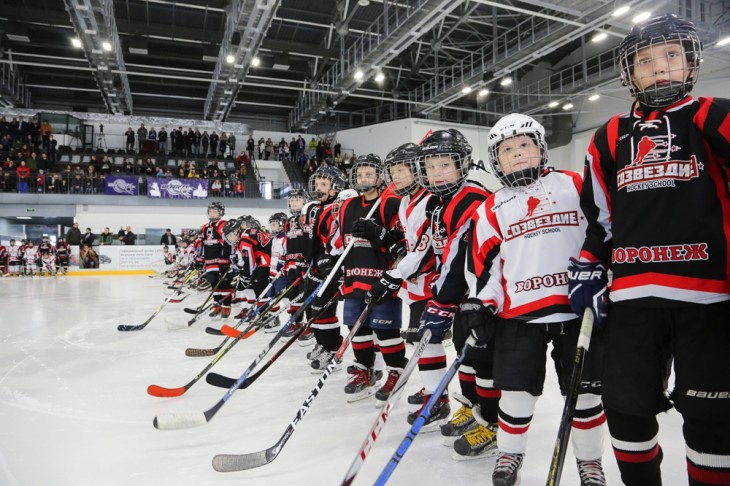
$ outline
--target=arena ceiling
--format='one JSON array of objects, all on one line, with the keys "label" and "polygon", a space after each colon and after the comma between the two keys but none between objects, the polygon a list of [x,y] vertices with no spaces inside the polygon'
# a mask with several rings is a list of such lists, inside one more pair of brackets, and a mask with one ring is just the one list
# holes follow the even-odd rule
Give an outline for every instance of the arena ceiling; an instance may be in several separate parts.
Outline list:
[{"label": "arena ceiling", "polygon": [[[715,42],[730,26],[729,0],[633,1],[457,0],[0,0],[1,58],[0,100],[6,108],[17,107],[250,122],[275,120],[291,128],[323,131],[411,116],[485,124],[499,112],[541,110],[553,97],[584,93],[618,79],[612,50],[631,26],[631,17],[642,11],[681,13],[696,21],[706,42]],[[612,15],[623,3],[631,8],[623,16]],[[601,43],[591,42],[597,34],[607,34]],[[511,85],[500,84],[506,76],[513,80]]]}]

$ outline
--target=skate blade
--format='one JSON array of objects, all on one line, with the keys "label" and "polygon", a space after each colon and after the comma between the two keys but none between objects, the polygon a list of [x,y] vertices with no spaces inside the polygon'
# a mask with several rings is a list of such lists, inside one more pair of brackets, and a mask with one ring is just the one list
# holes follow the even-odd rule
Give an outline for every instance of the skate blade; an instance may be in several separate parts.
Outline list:
[{"label": "skate blade", "polygon": [[[452,460],[456,461],[463,462],[474,460],[495,458],[498,454],[498,449],[496,445],[487,451],[477,455],[471,456],[464,456],[457,454],[455,451],[452,456]],[[516,484],[517,486],[519,483],[519,478]]]},{"label": "skate blade", "polygon": [[[316,369],[311,367],[311,360],[310,363],[310,372],[313,374],[322,374],[324,371],[324,369]],[[342,369],[341,365],[337,365],[333,370],[332,372],[334,372],[338,371]]]},{"label": "skate blade", "polygon": [[347,394],[347,402],[352,403],[366,399],[375,394],[375,390],[371,387],[366,389],[359,393],[353,394]]},{"label": "skate blade", "polygon": [[282,326],[277,326],[279,327],[268,328],[264,328],[264,333],[269,334],[275,333],[279,332]]},{"label": "skate blade", "polygon": [[313,339],[303,340],[305,341],[299,340],[297,341],[299,346],[301,347],[305,347],[310,346],[314,344],[315,340],[312,338]]},{"label": "skate blade", "polygon": [[445,419],[440,419],[425,425],[421,428],[420,433],[428,433],[435,432],[440,430],[441,425],[445,425],[450,420],[447,418]]}]

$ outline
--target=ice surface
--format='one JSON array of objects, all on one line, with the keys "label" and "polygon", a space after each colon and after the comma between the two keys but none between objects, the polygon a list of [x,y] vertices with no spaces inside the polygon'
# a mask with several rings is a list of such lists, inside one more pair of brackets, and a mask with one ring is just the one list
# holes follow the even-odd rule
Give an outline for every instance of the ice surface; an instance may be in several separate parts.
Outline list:
[{"label": "ice surface", "polygon": [[[203,333],[210,321],[207,317],[180,331],[169,331],[166,321],[178,319],[185,323],[190,317],[181,310],[202,303],[204,295],[192,295],[180,304],[170,304],[143,331],[120,333],[116,325],[143,323],[166,297],[161,281],[144,277],[64,277],[56,279],[0,279],[3,307],[0,330],[0,485],[45,486],[151,485],[339,485],[377,415],[373,397],[348,405],[342,392],[347,379],[345,370],[333,373],[277,459],[264,467],[242,472],[218,473],[210,465],[214,455],[257,452],[275,444],[320,376],[311,373],[305,355],[311,348],[294,345],[249,389],[237,391],[209,423],[189,430],[159,431],[152,426],[152,418],[163,413],[201,413],[214,405],[227,390],[212,387],[202,379],[179,398],[154,398],[145,393],[150,383],[172,388],[184,385],[207,365],[211,357],[191,358],[183,354],[187,347],[217,347],[223,338]],[[452,461],[452,449],[443,446],[438,432],[420,434],[389,481],[394,485],[489,485],[494,458],[460,462]],[[522,472],[522,486],[545,484],[562,405],[553,374],[548,373],[545,394],[539,401],[529,434],[528,450]],[[372,484],[408,430],[406,396],[420,389],[419,375],[415,373],[358,475],[355,484]],[[673,411],[660,417],[660,439],[665,455],[663,469],[664,485],[687,485],[680,416]],[[259,333],[233,348],[212,370],[238,378],[273,335]],[[609,485],[622,484],[606,437],[604,460]],[[562,485],[578,485],[572,450],[568,451]],[[447,347],[450,361],[456,351]],[[344,365],[353,359],[348,350]]]}]

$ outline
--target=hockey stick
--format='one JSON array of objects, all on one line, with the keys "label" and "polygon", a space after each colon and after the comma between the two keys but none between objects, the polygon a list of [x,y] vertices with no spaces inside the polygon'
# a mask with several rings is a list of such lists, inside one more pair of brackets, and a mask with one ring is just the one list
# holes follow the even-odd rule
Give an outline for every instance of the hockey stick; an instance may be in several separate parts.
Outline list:
[{"label": "hockey stick", "polygon": [[466,357],[468,351],[475,343],[474,337],[470,335],[461,351],[436,388],[426,404],[399,446],[375,482],[373,486],[382,486],[386,483],[429,417],[433,408],[454,376]]},{"label": "hockey stick", "polygon": [[[175,295],[182,290],[178,290],[166,299],[148,319],[143,323],[139,325],[118,325],[118,331],[136,331],[144,329],[160,312],[165,305],[170,302]],[[188,277],[186,281],[190,279],[197,271],[193,271]]]},{"label": "hockey stick", "polygon": [[313,293],[309,295],[300,309],[295,312],[273,338],[264,348],[243,373],[236,382],[214,406],[202,413],[186,414],[172,414],[156,416],[153,420],[153,425],[160,430],[168,430],[193,427],[205,424],[211,420],[222,406],[226,403],[252,371],[271,349],[293,322],[295,322],[301,316],[308,305],[313,301],[317,294],[323,283],[320,283]]},{"label": "hockey stick", "polygon": [[389,415],[399,398],[410,376],[417,366],[420,357],[424,351],[429,341],[432,332],[428,329],[424,332],[423,336],[415,348],[409,362],[396,383],[383,409],[379,414],[364,441],[360,449],[355,457],[342,482],[342,486],[347,486],[351,485],[363,464],[369,452],[377,439],[378,435],[388,419]]},{"label": "hockey stick", "polygon": [[[203,309],[214,295],[216,291],[221,284],[225,279],[226,275],[222,275],[219,279],[215,286],[211,290],[208,296],[204,302],[199,306],[195,309],[187,308],[183,308],[184,312],[191,314],[195,314],[196,317],[201,313]],[[229,292],[232,294],[233,291]]]},{"label": "hockey stick", "polygon": [[579,392],[585,355],[589,350],[593,326],[594,316],[590,308],[585,308],[579,334],[568,394],[565,401],[558,433],[555,444],[547,481],[547,486],[559,486],[571,430]]},{"label": "hockey stick", "polygon": [[[220,472],[228,472],[252,469],[266,465],[276,459],[298,425],[306,414],[328,378],[335,369],[337,361],[341,359],[356,333],[362,325],[374,306],[373,300],[369,302],[338,349],[337,353],[331,358],[315,386],[299,408],[297,414],[277,442],[272,446],[264,450],[252,453],[236,455],[232,454],[220,454],[215,456],[212,461],[213,468]],[[234,384],[239,387],[243,380]]]},{"label": "hockey stick", "polygon": [[[245,389],[257,379],[292,345],[305,330],[309,328],[314,321],[327,308],[338,301],[336,296],[331,299],[317,315],[313,316],[300,328],[296,332],[264,365],[257,369],[256,373],[249,376],[239,387],[239,389]],[[206,382],[214,386],[225,388],[230,388],[237,380],[226,376],[211,372],[206,377]]]}]

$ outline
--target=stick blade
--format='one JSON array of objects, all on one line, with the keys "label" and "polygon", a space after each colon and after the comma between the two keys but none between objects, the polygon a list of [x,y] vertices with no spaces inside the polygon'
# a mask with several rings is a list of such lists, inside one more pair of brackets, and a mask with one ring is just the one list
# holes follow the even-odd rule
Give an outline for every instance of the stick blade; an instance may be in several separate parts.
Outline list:
[{"label": "stick blade", "polygon": [[220,331],[222,330],[218,329],[208,326],[205,330],[206,333],[212,335],[221,336],[225,335]]},{"label": "stick blade", "polygon": [[136,331],[142,330],[146,325],[142,324],[144,325],[119,325],[117,326],[117,330],[121,332]]},{"label": "stick blade", "polygon": [[220,331],[223,335],[234,338],[237,338],[242,335],[242,332],[235,329],[229,326],[224,324],[221,328]]},{"label": "stick blade", "polygon": [[268,464],[274,460],[278,455],[278,451],[272,451],[272,449],[268,449],[263,451],[247,454],[236,455],[224,454],[220,454],[215,456],[212,461],[213,468],[219,472],[228,472],[248,470],[260,467]]},{"label": "stick blade", "polygon": [[183,310],[187,313],[190,314],[194,314],[192,315],[198,314],[198,309],[193,309],[185,307]]},{"label": "stick blade", "polygon": [[184,387],[174,388],[170,388],[162,387],[152,384],[147,389],[147,393],[152,396],[161,398],[174,397],[182,396],[186,390]]},{"label": "stick blade", "polygon": [[211,372],[206,375],[206,382],[213,386],[230,389],[237,380],[217,373]]},{"label": "stick blade", "polygon": [[191,428],[203,425],[207,423],[207,419],[204,413],[197,413],[193,414],[165,414],[157,416],[153,419],[153,426],[159,430],[171,430]]},{"label": "stick blade", "polygon": [[185,355],[189,357],[207,357],[215,355],[222,348],[217,348],[209,349],[187,348],[185,351]]}]

